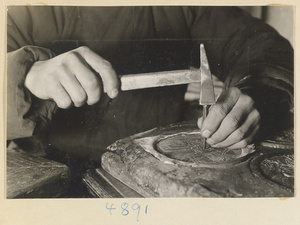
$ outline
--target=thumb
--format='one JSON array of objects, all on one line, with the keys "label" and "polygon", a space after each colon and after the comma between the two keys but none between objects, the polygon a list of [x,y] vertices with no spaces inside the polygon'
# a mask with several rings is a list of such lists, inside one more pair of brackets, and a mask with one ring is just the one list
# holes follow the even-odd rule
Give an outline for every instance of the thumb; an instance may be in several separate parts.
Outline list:
[{"label": "thumb", "polygon": [[202,127],[203,117],[199,117],[201,118],[198,118],[197,125],[200,130]]}]

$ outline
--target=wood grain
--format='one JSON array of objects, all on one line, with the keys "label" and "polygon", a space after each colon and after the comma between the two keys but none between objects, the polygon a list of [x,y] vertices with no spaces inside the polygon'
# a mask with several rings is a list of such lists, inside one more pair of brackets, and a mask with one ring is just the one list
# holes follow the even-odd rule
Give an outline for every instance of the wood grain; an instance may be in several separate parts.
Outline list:
[{"label": "wood grain", "polygon": [[70,170],[66,165],[42,158],[38,157],[34,157],[22,152],[19,152],[13,149],[7,149],[7,184],[6,188],[7,192],[7,198],[48,198],[59,197],[68,190],[70,183]]}]

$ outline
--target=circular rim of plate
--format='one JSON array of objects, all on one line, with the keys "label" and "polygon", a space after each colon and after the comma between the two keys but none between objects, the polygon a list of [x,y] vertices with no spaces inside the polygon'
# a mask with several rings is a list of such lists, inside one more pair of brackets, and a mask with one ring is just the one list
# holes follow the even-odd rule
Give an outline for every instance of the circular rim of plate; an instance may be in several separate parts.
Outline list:
[{"label": "circular rim of plate", "polygon": [[274,180],[269,177],[262,171],[261,170],[261,163],[266,159],[276,156],[286,155],[286,154],[290,155],[294,154],[294,151],[290,150],[287,154],[287,151],[285,150],[283,151],[277,151],[273,153],[269,153],[265,154],[261,153],[257,156],[252,159],[251,160],[249,164],[251,172],[254,176],[264,180],[271,184],[276,185],[280,187],[283,187],[289,190],[293,190],[293,188],[288,187],[281,183]]},{"label": "circular rim of plate", "polygon": [[[200,164],[195,162],[189,162],[177,159],[171,158],[165,155],[158,150],[158,143],[171,137],[189,133],[194,133],[192,132],[180,132],[175,134],[169,135],[167,135],[158,139],[153,143],[153,147],[154,149],[157,153],[158,154],[153,156],[159,159],[159,160],[164,159],[163,161],[167,163],[172,163],[180,165],[188,166],[193,167],[197,167],[216,168],[222,168],[234,166],[240,163],[245,161],[250,157],[256,152],[255,148],[251,148],[253,151],[245,155],[227,162],[204,162]],[[250,149],[249,145],[244,149]],[[242,150],[241,147],[240,149],[236,149],[238,150]]]}]

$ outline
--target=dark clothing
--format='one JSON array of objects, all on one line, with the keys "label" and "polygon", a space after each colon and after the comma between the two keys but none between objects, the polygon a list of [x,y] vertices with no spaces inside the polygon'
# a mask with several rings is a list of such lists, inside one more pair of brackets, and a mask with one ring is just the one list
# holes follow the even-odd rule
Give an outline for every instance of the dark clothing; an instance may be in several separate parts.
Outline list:
[{"label": "dark clothing", "polygon": [[44,101],[34,98],[24,86],[24,81],[27,71],[35,61],[44,60],[81,46],[87,46],[110,62],[118,74],[124,74],[183,69],[187,69],[191,66],[199,67],[199,44],[204,43],[212,73],[225,82],[225,88],[236,85],[253,97],[260,111],[269,125],[282,114],[283,104],[293,108],[293,50],[289,43],[272,28],[237,7],[38,7],[21,7],[15,6],[8,8],[8,138],[12,139],[31,136],[46,127],[52,120],[49,142],[56,147],[67,152],[76,152],[83,157],[98,157],[113,141],[151,128],[180,121],[183,97],[186,87],[180,86],[148,89],[121,93],[116,99],[111,100],[105,95],[96,105],[57,111],[53,119],[52,117],[57,107],[53,101]]}]

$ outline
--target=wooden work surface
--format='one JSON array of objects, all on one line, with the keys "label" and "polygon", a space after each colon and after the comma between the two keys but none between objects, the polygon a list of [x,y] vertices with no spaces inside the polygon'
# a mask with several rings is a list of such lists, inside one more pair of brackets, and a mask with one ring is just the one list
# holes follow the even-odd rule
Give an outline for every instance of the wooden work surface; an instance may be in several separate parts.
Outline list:
[{"label": "wooden work surface", "polygon": [[294,164],[293,131],[287,131],[269,140],[262,142],[255,147],[251,146],[247,148],[234,150],[220,149],[198,149],[202,146],[198,127],[187,123],[158,128],[117,141],[109,147],[109,151],[102,156],[102,166],[104,170],[140,195],[146,197],[290,197],[294,195]]},{"label": "wooden work surface", "polygon": [[70,183],[70,170],[66,165],[42,158],[38,157],[34,157],[29,155],[25,153],[20,152],[13,149],[7,149],[7,198],[49,198],[58,197],[67,191],[69,187]]}]

